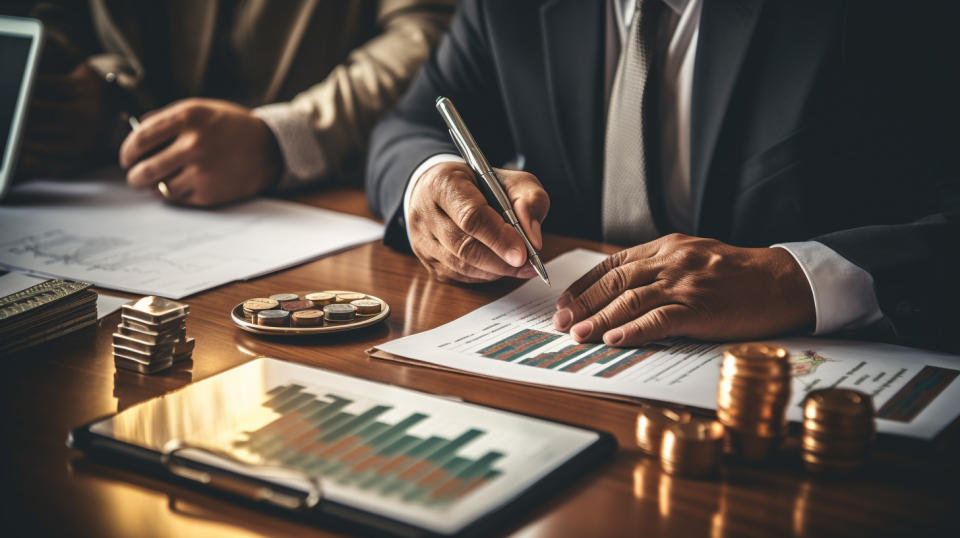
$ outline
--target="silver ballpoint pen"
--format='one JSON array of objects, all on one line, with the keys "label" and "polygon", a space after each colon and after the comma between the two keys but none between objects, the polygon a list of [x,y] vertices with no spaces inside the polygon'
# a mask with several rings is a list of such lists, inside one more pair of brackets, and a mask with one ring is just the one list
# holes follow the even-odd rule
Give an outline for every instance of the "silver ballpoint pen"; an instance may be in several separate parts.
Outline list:
[{"label": "silver ballpoint pen", "polygon": [[436,101],[436,107],[447,126],[449,134],[463,157],[477,176],[483,180],[500,206],[502,216],[518,233],[524,242],[529,253],[528,260],[543,281],[549,286],[550,281],[545,268],[540,258],[523,229],[513,209],[512,204],[499,178],[484,156],[453,104],[448,98],[440,96]]}]

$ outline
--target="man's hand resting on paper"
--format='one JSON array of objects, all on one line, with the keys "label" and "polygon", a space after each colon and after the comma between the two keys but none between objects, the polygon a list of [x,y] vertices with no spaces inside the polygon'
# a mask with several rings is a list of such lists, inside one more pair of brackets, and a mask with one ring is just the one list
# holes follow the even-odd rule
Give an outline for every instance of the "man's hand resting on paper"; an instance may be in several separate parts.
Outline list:
[{"label": "man's hand resting on paper", "polygon": [[275,137],[265,123],[248,109],[226,101],[190,98],[179,101],[146,115],[139,126],[123,141],[119,157],[120,165],[127,170],[127,183],[134,188],[153,188],[161,181],[165,182],[170,193],[170,201],[188,205],[211,206],[253,196],[273,185],[281,173],[282,159]]},{"label": "man's hand resting on paper", "polygon": [[[527,253],[522,238],[485,199],[470,168],[462,163],[448,162],[435,165],[423,173],[414,186],[411,195],[407,226],[413,251],[430,273],[440,281],[452,280],[473,283],[495,280],[505,276],[527,278],[537,276],[534,270],[527,262]],[[534,247],[539,250],[542,246],[541,224],[549,209],[549,198],[537,178],[526,172],[497,170],[519,220]]]},{"label": "man's hand resting on paper", "polygon": [[614,254],[571,285],[559,298],[553,322],[556,330],[569,331],[577,342],[601,341],[611,346],[634,346],[670,336],[686,336],[706,340],[735,340],[769,337],[794,330],[813,330],[816,316],[812,293],[802,269],[785,249],[777,248],[739,248],[714,240],[674,234]]}]

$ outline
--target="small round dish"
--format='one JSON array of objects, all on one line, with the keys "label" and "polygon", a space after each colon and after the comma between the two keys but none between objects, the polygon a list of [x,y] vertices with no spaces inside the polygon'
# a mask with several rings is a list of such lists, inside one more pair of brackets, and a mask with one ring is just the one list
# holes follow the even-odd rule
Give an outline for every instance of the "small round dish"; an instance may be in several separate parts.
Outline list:
[{"label": "small round dish", "polygon": [[[332,322],[324,320],[322,326],[304,327],[280,326],[269,326],[259,325],[249,320],[244,316],[243,309],[244,302],[237,304],[231,311],[231,319],[239,327],[245,331],[256,334],[269,335],[312,335],[348,331],[362,328],[377,324],[388,317],[391,310],[389,305],[380,298],[365,294],[367,298],[379,301],[383,307],[379,313],[371,315],[357,315],[354,320],[342,322]],[[347,293],[342,290],[336,293]]]}]

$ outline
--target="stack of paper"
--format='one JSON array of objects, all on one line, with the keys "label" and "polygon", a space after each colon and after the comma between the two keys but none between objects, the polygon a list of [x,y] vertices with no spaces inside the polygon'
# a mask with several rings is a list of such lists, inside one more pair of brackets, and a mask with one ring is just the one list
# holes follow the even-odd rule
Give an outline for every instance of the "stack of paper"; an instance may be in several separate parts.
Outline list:
[{"label": "stack of paper", "polygon": [[12,294],[0,298],[0,354],[10,353],[57,337],[96,323],[97,317],[96,301],[98,295],[91,290],[89,283],[49,280]]},{"label": "stack of paper", "polygon": [[97,286],[146,295],[157,295],[176,299],[233,281],[253,278],[381,237],[383,227],[372,220],[284,201],[259,199],[214,210],[170,206],[149,192],[132,190],[119,179],[91,179],[65,182],[34,181],[18,186],[0,209],[0,266],[41,275],[91,282]]}]

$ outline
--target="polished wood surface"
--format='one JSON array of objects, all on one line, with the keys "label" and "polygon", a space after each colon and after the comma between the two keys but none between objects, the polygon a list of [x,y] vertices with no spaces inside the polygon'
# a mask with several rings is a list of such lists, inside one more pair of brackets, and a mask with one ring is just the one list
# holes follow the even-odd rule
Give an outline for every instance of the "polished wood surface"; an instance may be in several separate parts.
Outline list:
[{"label": "polished wood surface", "polygon": [[[330,535],[330,529],[307,525],[236,505],[203,493],[90,460],[63,444],[72,428],[263,355],[309,364],[375,380],[607,430],[616,435],[622,447],[614,459],[589,476],[573,483],[521,519],[503,522],[502,533],[523,536],[622,536],[773,535],[782,536],[948,534],[957,529],[960,469],[956,461],[960,443],[955,426],[934,443],[882,440],[868,468],[854,476],[835,480],[815,479],[801,470],[795,438],[776,460],[760,467],[729,463],[720,477],[712,480],[686,480],[663,474],[658,463],[637,453],[632,447],[637,406],[367,358],[365,350],[377,344],[450,321],[504,294],[519,284],[514,280],[473,287],[433,282],[414,258],[373,243],[252,281],[229,284],[184,300],[192,307],[187,332],[197,340],[192,366],[148,377],[115,369],[111,354],[111,335],[119,320],[119,312],[105,318],[97,326],[3,359],[0,385],[2,397],[3,529],[11,535],[156,536],[233,536]],[[340,288],[368,290],[390,303],[394,311],[386,323],[358,332],[292,339],[254,336],[230,323],[229,309],[243,299],[291,290]],[[298,196],[301,202],[368,215],[361,192],[341,190]],[[577,246],[612,251],[611,247],[548,235],[544,256],[546,260]],[[332,230],[304,231],[321,234]]]}]

